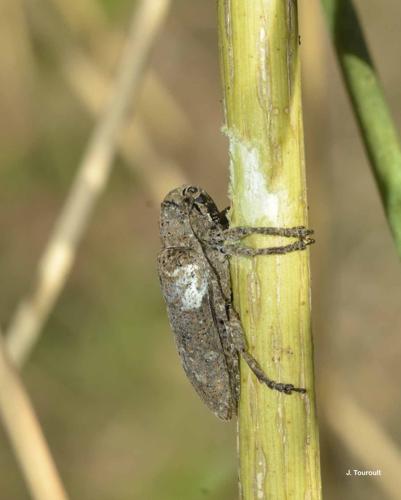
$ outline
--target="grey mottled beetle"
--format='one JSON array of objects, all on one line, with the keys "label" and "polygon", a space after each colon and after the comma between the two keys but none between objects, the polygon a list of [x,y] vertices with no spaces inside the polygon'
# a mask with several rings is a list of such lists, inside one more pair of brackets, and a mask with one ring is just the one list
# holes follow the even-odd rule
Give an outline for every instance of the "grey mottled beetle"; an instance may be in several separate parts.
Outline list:
[{"label": "grey mottled beetle", "polygon": [[[158,269],[162,290],[167,306],[170,323],[184,370],[196,391],[209,408],[221,419],[228,420],[236,413],[239,399],[239,355],[241,355],[258,379],[272,389],[289,394],[294,391],[304,393],[305,389],[295,387],[291,384],[279,383],[268,378],[258,363],[248,351],[242,327],[238,315],[233,307],[228,257],[233,255],[250,257],[258,255],[281,254],[304,249],[314,241],[310,237],[312,231],[304,227],[283,228],[263,227],[229,227],[225,212],[219,212],[212,198],[202,189],[194,186],[182,186],[171,191],[161,204],[160,228],[162,248],[158,258]],[[239,240],[251,234],[273,235],[298,238],[296,242],[285,246],[255,249],[239,245]]]}]

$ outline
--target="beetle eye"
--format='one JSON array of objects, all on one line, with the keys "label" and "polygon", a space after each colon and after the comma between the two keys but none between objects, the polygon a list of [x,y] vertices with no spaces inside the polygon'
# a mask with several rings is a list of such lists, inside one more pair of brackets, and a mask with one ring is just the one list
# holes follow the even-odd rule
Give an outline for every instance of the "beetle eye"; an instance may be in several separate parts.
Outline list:
[{"label": "beetle eye", "polygon": [[199,191],[197,187],[193,186],[188,186],[190,187],[185,188],[183,192],[183,196],[190,195],[192,196],[195,195],[200,192]]}]

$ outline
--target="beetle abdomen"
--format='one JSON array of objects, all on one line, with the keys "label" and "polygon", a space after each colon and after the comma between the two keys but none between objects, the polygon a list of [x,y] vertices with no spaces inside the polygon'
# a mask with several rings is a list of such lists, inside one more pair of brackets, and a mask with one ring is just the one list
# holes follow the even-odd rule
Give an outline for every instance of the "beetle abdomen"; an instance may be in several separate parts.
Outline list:
[{"label": "beetle abdomen", "polygon": [[227,364],[220,338],[215,322],[210,295],[209,267],[203,256],[194,250],[186,248],[166,248],[159,254],[159,275],[163,292],[167,306],[170,324],[174,333],[177,347],[183,367],[193,386],[201,398],[218,417],[228,421],[236,411],[236,402],[233,398]]}]

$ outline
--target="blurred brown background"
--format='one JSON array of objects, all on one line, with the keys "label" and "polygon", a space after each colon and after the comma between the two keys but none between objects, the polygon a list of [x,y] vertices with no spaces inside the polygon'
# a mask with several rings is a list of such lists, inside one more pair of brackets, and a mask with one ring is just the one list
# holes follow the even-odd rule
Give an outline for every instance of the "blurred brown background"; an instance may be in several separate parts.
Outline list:
[{"label": "blurred brown background", "polygon": [[[235,443],[235,424],[220,423],[200,402],[181,371],[158,285],[155,262],[158,246],[158,206],[161,196],[183,177],[206,188],[223,208],[227,203],[228,163],[227,142],[219,130],[223,122],[218,59],[215,0],[175,0],[152,57],[128,145],[118,155],[107,191],[96,208],[67,285],[50,316],[39,341],[23,371],[23,379],[32,398],[71,499],[103,500],[227,500],[237,498]],[[323,484],[326,499],[361,499],[395,498],[383,483],[395,480],[383,457],[401,445],[399,388],[401,347],[401,272],[376,189],[348,103],[317,0],[300,1],[307,170],[311,226],[316,230],[317,244],[312,248],[313,312],[318,400],[321,429]],[[127,0],[0,0],[0,130],[1,152],[0,177],[0,248],[1,254],[0,321],[5,331],[20,300],[32,286],[39,259],[64,200],[95,121],[91,107],[102,102],[103,91],[113,75],[134,3]],[[396,122],[401,125],[400,64],[401,4],[397,1],[358,0],[356,4]],[[0,499],[24,500],[29,498],[6,435],[0,430]],[[346,470],[351,469],[382,469],[382,478],[346,477]]]}]

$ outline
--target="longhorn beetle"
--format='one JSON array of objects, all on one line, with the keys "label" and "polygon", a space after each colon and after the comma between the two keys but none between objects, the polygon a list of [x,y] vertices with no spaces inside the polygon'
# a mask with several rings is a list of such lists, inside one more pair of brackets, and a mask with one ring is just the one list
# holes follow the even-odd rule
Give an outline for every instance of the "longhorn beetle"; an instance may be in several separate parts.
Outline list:
[{"label": "longhorn beetle", "polygon": [[[273,381],[264,372],[257,361],[248,351],[244,334],[239,317],[233,306],[229,267],[229,256],[251,257],[261,255],[283,254],[304,249],[315,241],[309,236],[314,232],[302,226],[289,228],[267,227],[229,227],[226,211],[220,212],[213,200],[203,189],[195,186],[182,186],[168,193],[161,205],[160,228],[162,249],[158,257],[158,270],[163,295],[166,302],[170,324],[175,336],[176,345],[186,375],[205,404],[221,419],[228,420],[237,412],[240,382],[239,367],[239,354],[244,359],[258,380],[272,389],[288,394],[293,392],[306,393],[305,389],[295,387],[291,384]],[[298,239],[289,245],[256,249],[240,245],[240,240],[251,234],[273,235]]]}]

